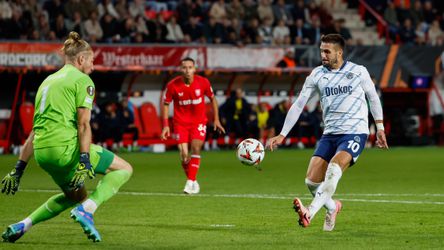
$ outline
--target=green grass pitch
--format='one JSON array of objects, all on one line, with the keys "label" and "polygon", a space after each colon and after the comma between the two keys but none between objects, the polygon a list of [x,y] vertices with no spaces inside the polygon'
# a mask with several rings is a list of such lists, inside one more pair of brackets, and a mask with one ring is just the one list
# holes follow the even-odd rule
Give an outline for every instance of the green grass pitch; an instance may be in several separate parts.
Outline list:
[{"label": "green grass pitch", "polygon": [[[201,186],[201,195],[187,196],[180,194],[186,181],[179,163],[178,152],[174,151],[163,154],[142,153],[122,154],[133,166],[135,170],[133,177],[116,196],[99,208],[95,216],[96,225],[103,238],[103,242],[91,243],[82,232],[80,226],[71,220],[67,211],[55,218],[37,225],[14,244],[0,242],[0,249],[225,249],[404,249],[408,248],[417,249],[444,248],[444,148],[394,148],[387,151],[368,149],[363,152],[357,164],[346,172],[340,182],[335,197],[342,200],[344,205],[334,232],[322,232],[325,209],[321,210],[308,228],[302,228],[297,225],[296,215],[292,209],[292,198],[297,195],[302,197],[305,203],[311,200],[303,180],[312,150],[281,150],[271,153],[267,151],[262,165],[263,171],[242,165],[237,160],[234,151],[204,152],[198,179]],[[57,191],[57,187],[46,173],[32,161],[21,181],[21,190],[14,196],[0,195],[0,225],[1,233],[10,224],[22,219]],[[0,156],[0,176],[6,174],[17,160],[15,156]],[[90,190],[94,188],[97,180],[86,183]]]}]

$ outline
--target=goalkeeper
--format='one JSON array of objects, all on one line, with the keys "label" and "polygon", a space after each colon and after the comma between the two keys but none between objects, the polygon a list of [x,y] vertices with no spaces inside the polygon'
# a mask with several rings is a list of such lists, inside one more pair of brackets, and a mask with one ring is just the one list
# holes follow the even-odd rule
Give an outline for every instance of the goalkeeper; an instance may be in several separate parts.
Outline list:
[{"label": "goalkeeper", "polygon": [[[87,237],[95,242],[101,241],[101,236],[94,226],[93,215],[98,206],[112,197],[130,177],[132,173],[131,165],[109,151],[91,143],[91,131],[90,124],[91,110],[94,97],[94,84],[88,75],[93,71],[93,52],[89,44],[80,38],[76,32],[71,32],[62,49],[65,56],[65,64],[63,68],[46,78],[39,88],[36,97],[33,129],[22,150],[15,168],[2,179],[2,193],[13,194],[18,191],[19,183],[27,164],[33,153],[37,163],[48,173],[59,186],[63,193],[54,195],[22,221],[8,226],[2,237],[4,241],[13,242],[17,240],[34,225],[54,217],[69,208],[76,206],[71,211],[71,217],[80,224]],[[94,178],[96,173],[105,175],[88,198],[84,180]]]}]

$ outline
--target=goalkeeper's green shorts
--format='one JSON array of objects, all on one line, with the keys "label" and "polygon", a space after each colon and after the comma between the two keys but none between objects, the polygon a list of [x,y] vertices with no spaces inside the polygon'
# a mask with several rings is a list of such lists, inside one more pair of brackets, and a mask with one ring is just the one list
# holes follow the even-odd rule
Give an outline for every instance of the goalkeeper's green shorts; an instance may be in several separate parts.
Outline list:
[{"label": "goalkeeper's green shorts", "polygon": [[[72,144],[74,145],[69,145],[57,147],[52,147],[36,149],[34,151],[35,158],[37,162],[53,179],[63,190],[68,190],[69,184],[79,163],[80,148],[78,144]],[[108,150],[94,144],[91,144],[90,149],[90,162],[96,173],[105,174],[107,169],[109,168],[114,158],[114,154]]]}]

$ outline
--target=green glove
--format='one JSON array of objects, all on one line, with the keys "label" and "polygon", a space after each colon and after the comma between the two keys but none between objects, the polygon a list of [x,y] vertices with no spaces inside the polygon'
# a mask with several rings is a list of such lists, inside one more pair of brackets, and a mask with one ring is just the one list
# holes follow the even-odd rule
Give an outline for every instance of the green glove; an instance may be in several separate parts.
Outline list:
[{"label": "green glove", "polygon": [[6,194],[10,194],[14,195],[18,190],[20,182],[20,180],[23,174],[27,164],[25,161],[19,160],[16,164],[15,168],[3,178],[1,184],[2,184],[2,188],[1,192]]},{"label": "green glove", "polygon": [[69,185],[71,189],[76,190],[77,190],[83,187],[86,177],[88,177],[91,179],[95,178],[95,173],[90,163],[89,153],[80,153],[80,155],[79,164]]}]

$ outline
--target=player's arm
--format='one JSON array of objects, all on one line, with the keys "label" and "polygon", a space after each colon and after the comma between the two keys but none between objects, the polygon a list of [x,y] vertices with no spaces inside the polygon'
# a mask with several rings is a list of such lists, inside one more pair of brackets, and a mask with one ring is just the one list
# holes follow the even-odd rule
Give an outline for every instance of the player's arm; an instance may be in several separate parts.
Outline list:
[{"label": "player's arm", "polygon": [[164,101],[162,112],[162,119],[163,127],[161,135],[161,139],[164,140],[166,140],[170,135],[170,129],[168,120],[169,114],[169,103],[165,102]]},{"label": "player's arm", "polygon": [[1,192],[6,194],[10,194],[14,195],[18,190],[21,178],[28,163],[30,159],[33,154],[33,145],[34,133],[32,130],[20,151],[19,158],[13,170],[6,175],[2,180],[1,185],[2,183],[2,188]]},{"label": "player's arm", "polygon": [[225,130],[222,125],[220,121],[219,114],[219,106],[217,101],[214,95],[210,99],[211,101],[214,113],[214,131],[218,130],[223,133],[225,134]]},{"label": "player's arm", "polygon": [[383,112],[381,103],[373,82],[367,70],[363,66],[362,74],[362,78],[361,85],[366,95],[369,102],[370,110],[375,121],[377,129],[377,139],[376,143],[377,147],[382,148],[388,149],[383,122]]},{"label": "player's arm", "polygon": [[92,81],[89,77],[81,79],[78,83],[76,96],[77,118],[77,129],[79,145],[80,148],[79,163],[69,184],[70,188],[74,190],[77,190],[83,187],[86,177],[93,179],[95,175],[94,169],[91,164],[89,155],[92,138],[91,126],[90,125],[92,104],[94,99],[94,85]]},{"label": "player's arm", "polygon": [[311,75],[307,77],[303,87],[300,94],[295,102],[293,103],[286,116],[284,124],[280,134],[274,137],[269,140],[268,146],[272,152],[274,148],[281,144],[298,120],[304,108],[310,97],[313,93],[315,89],[315,85]]}]

